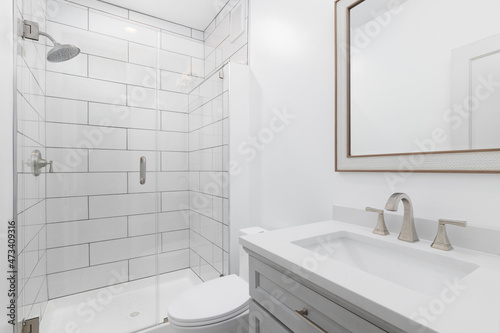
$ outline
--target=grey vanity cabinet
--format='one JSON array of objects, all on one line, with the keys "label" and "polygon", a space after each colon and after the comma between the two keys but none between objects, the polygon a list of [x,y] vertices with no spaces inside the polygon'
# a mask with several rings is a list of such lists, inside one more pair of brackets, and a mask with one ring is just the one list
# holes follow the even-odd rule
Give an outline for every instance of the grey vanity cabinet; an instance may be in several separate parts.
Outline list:
[{"label": "grey vanity cabinet", "polygon": [[320,332],[337,333],[351,332],[362,333],[376,333],[387,332],[327,298],[300,282],[286,274],[281,272],[260,260],[250,255],[250,295],[252,299],[250,310],[250,333],[283,333],[287,332],[308,333],[316,333]]}]

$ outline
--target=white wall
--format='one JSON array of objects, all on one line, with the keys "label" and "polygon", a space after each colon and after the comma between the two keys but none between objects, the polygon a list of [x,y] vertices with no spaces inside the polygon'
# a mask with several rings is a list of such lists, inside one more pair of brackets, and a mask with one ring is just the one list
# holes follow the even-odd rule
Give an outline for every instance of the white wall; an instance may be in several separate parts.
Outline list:
[{"label": "white wall", "polygon": [[368,206],[383,207],[389,195],[396,191],[406,192],[413,198],[416,217],[432,219],[443,217],[469,220],[470,225],[485,226],[500,229],[497,207],[500,203],[500,175],[470,174],[418,174],[402,175],[399,182],[388,182],[384,173],[334,173],[334,43],[334,0],[301,1],[297,0],[252,0],[250,4],[250,16],[249,61],[254,77],[251,88],[252,133],[256,134],[264,127],[268,127],[274,108],[281,109],[285,107],[296,116],[285,129],[277,134],[251,164],[251,222],[269,228],[275,228],[303,224],[330,218],[332,204],[360,208]]},{"label": "white wall", "polygon": [[0,294],[2,313],[3,318],[0,322],[0,332],[10,332],[14,329],[7,322],[4,312],[8,304],[7,293],[7,282],[5,278],[7,269],[6,260],[6,241],[7,221],[12,219],[12,214],[13,210],[12,205],[13,201],[12,196],[13,191],[12,176],[13,172],[12,167],[13,163],[12,158],[12,135],[13,81],[12,16],[12,1],[2,1],[0,4],[0,71],[2,74],[0,77],[0,90],[1,94],[0,103],[0,156],[2,156],[2,163],[0,163],[0,174],[4,176],[0,178],[0,252],[2,255],[2,260],[0,260],[0,286],[1,294]]}]

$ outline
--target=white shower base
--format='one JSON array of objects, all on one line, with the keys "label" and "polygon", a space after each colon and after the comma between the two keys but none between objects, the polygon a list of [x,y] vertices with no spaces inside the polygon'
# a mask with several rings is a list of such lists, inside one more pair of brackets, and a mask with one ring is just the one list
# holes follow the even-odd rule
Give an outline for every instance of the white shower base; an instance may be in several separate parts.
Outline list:
[{"label": "white shower base", "polygon": [[[190,269],[159,275],[159,292],[157,296],[155,285],[156,278],[149,278],[69,296],[49,301],[41,325],[40,333],[126,333],[137,332],[161,323],[166,316],[169,303],[182,292],[201,283],[201,279]],[[157,332],[168,332],[168,325],[163,325]],[[154,312],[158,301],[158,313]]]}]

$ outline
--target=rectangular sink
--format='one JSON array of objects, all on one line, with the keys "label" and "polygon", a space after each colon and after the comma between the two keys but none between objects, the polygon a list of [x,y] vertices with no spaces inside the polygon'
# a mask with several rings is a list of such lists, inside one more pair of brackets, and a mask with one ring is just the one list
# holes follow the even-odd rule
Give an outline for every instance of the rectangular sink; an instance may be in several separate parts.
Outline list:
[{"label": "rectangular sink", "polygon": [[474,264],[446,257],[438,253],[429,253],[409,247],[392,243],[382,239],[377,239],[345,231],[341,231],[316,237],[291,242],[296,245],[314,252],[318,255],[340,262],[367,273],[392,282],[415,291],[431,296],[437,295],[447,287],[446,282],[453,283],[468,275],[479,267]]}]

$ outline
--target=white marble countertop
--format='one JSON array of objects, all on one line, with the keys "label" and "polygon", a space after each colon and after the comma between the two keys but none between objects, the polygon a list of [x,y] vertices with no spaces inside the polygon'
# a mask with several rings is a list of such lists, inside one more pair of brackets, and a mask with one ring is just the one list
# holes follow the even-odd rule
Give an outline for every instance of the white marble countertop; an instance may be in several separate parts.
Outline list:
[{"label": "white marble countertop", "polygon": [[[240,242],[244,247],[323,288],[401,329],[408,332],[491,333],[500,333],[500,257],[481,252],[458,247],[448,252],[437,250],[430,247],[431,241],[421,240],[416,243],[408,243],[397,240],[397,233],[386,236],[375,235],[368,228],[336,221],[325,221],[316,223],[272,231],[260,234],[240,237]],[[344,231],[388,242],[439,256],[451,258],[480,266],[457,282],[453,281],[434,296],[423,294],[329,258],[322,258],[311,265],[312,252],[291,242],[332,233]]]}]

